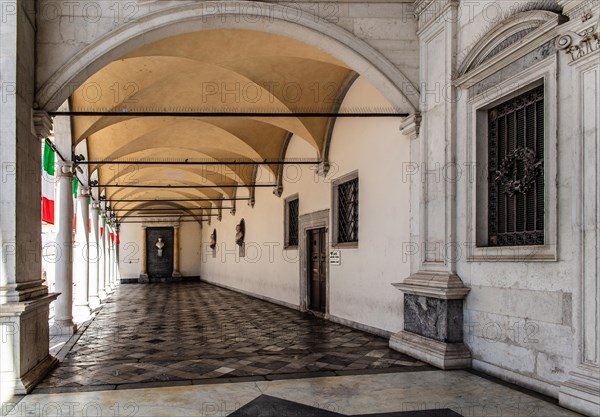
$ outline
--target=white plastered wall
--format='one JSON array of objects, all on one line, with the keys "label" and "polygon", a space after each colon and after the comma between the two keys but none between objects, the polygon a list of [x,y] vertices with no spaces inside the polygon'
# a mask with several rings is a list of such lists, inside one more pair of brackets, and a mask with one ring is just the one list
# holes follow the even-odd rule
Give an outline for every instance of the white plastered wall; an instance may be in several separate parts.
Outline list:
[{"label": "white plastered wall", "polygon": [[[337,120],[333,134],[330,153],[331,169],[327,179],[315,174],[313,167],[292,165],[285,169],[283,197],[274,196],[271,188],[257,188],[255,208],[239,203],[235,217],[225,212],[221,222],[215,220],[203,229],[203,242],[210,242],[209,234],[216,228],[218,252],[215,258],[207,243],[203,246],[201,275],[204,280],[268,298],[297,308],[300,304],[300,273],[298,249],[284,249],[284,203],[286,197],[298,194],[300,202],[299,207],[301,215],[331,208],[332,179],[359,170],[359,248],[341,248],[341,266],[331,265],[329,271],[329,313],[332,319],[352,324],[356,323],[386,332],[394,332],[401,329],[403,320],[402,294],[390,285],[410,275],[409,261],[402,256],[403,244],[409,240],[409,183],[400,181],[402,163],[409,160],[410,141],[399,133],[399,118],[341,119]],[[360,77],[349,90],[342,107],[365,107],[390,106],[381,94]],[[316,158],[316,152],[301,138],[293,137],[288,148],[286,158]],[[246,258],[240,258],[235,255],[237,248],[234,242],[235,226],[243,217],[246,227]],[[269,182],[268,173],[261,171],[259,182]]]},{"label": "white plastered wall", "polygon": [[[139,278],[141,269],[140,258],[141,249],[142,225],[137,223],[123,223],[120,227],[120,234],[119,271],[121,279],[128,279]],[[201,228],[198,222],[181,222],[179,231],[180,235],[180,271],[183,277],[196,277],[200,275]]]}]

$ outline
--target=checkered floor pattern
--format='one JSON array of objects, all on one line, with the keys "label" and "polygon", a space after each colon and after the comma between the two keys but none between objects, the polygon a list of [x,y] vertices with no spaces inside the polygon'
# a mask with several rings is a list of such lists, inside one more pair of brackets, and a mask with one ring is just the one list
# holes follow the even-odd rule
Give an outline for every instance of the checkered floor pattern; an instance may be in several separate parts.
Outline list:
[{"label": "checkered floor pattern", "polygon": [[37,386],[36,392],[42,392],[131,388],[145,384],[166,385],[205,383],[216,378],[238,378],[280,376],[291,376],[311,373],[346,374],[372,372],[430,370],[430,367],[414,359],[389,349],[388,340],[228,290],[203,283],[122,285],[101,309],[94,320],[67,354],[63,362]]}]

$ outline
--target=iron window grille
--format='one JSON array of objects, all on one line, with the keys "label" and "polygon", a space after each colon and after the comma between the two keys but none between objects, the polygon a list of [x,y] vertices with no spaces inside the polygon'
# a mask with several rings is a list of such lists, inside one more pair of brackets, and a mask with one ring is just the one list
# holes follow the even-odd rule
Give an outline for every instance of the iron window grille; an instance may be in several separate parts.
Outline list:
[{"label": "iron window grille", "polygon": [[288,201],[288,246],[298,246],[298,238],[299,216],[299,200],[298,198]]},{"label": "iron window grille", "polygon": [[488,246],[544,245],[544,87],[543,85],[502,103],[488,111]]},{"label": "iron window grille", "polygon": [[358,242],[359,199],[359,185],[358,178],[339,184],[337,193],[338,199],[338,243]]}]

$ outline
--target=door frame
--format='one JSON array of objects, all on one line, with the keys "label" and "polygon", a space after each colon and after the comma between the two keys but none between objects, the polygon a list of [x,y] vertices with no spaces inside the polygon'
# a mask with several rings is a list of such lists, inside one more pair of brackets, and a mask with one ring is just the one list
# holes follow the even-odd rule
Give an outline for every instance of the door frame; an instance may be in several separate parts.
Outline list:
[{"label": "door frame", "polygon": [[151,254],[155,250],[153,245],[148,245],[148,237],[149,231],[157,229],[170,230],[170,233],[172,233],[172,238],[173,246],[168,250],[172,251],[171,261],[173,264],[172,270],[170,275],[159,278],[162,280],[171,280],[173,273],[175,270],[174,260],[175,252],[174,243],[175,245],[175,227],[168,225],[162,225],[158,226],[147,226],[145,231],[146,247],[147,248],[145,252],[146,259],[144,260],[146,263],[146,273],[149,279],[153,279],[155,280],[160,279],[155,277],[151,277],[150,266],[150,262],[147,261]]},{"label": "door frame", "polygon": [[299,218],[299,271],[300,277],[299,281],[300,289],[300,298],[299,302],[300,310],[305,312],[309,310],[308,308],[309,304],[308,283],[309,278],[308,263],[309,248],[307,242],[307,233],[309,230],[323,228],[325,229],[325,237],[327,258],[325,267],[326,293],[325,311],[324,315],[326,319],[329,315],[330,301],[330,268],[328,256],[328,252],[331,246],[329,225],[330,219],[330,210],[327,209],[302,215]]}]

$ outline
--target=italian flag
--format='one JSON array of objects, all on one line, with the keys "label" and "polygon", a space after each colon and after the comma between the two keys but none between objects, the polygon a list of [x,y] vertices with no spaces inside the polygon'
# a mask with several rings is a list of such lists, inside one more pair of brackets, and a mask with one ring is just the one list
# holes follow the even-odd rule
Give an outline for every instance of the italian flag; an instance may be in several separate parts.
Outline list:
[{"label": "italian flag", "polygon": [[43,158],[42,187],[42,221],[51,224],[55,223],[54,218],[55,182],[54,178],[55,172],[54,166],[55,162],[55,153],[54,151],[47,142],[44,143]]}]

